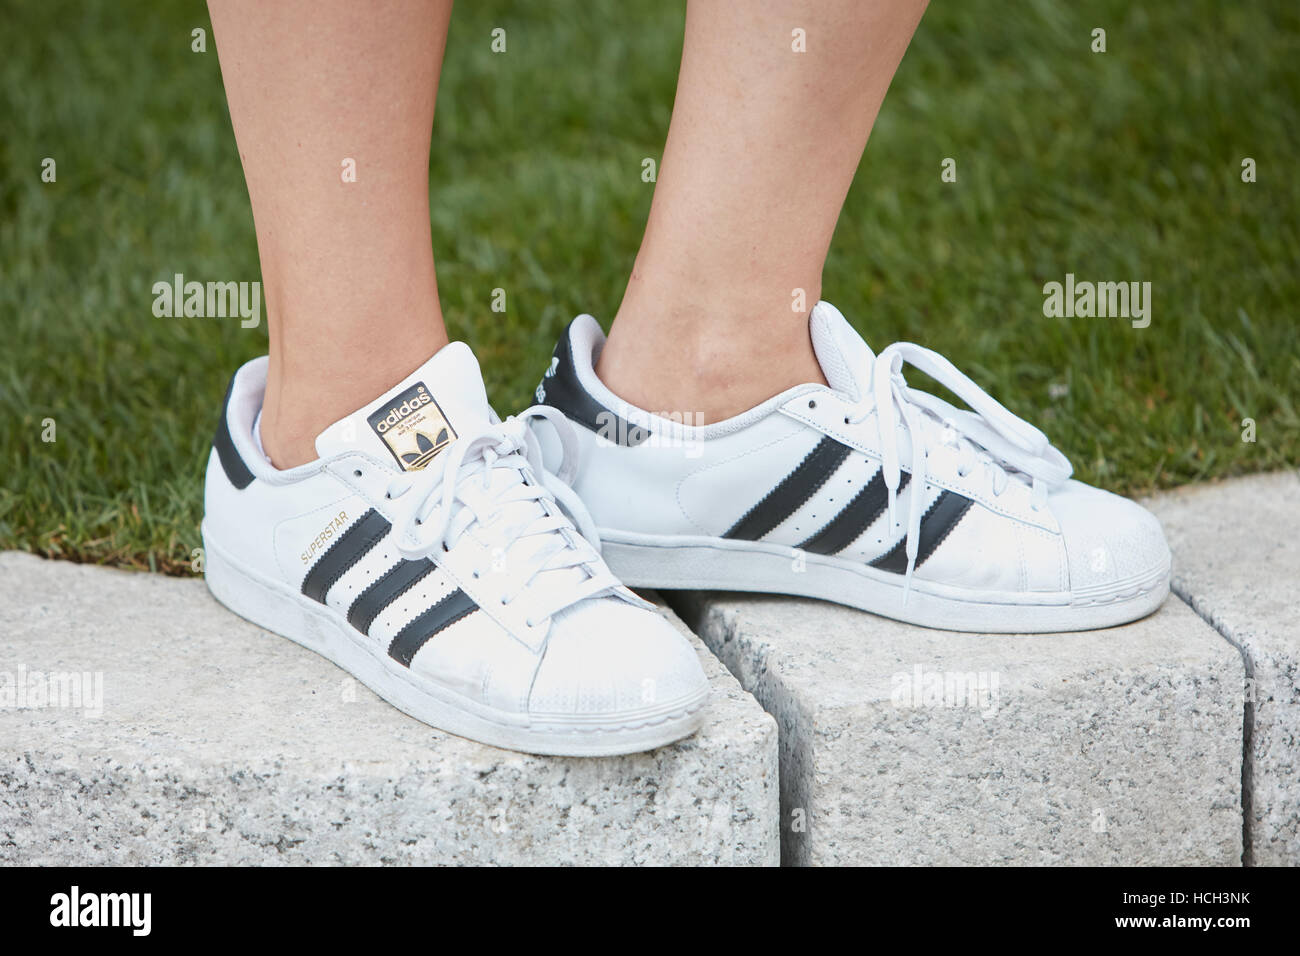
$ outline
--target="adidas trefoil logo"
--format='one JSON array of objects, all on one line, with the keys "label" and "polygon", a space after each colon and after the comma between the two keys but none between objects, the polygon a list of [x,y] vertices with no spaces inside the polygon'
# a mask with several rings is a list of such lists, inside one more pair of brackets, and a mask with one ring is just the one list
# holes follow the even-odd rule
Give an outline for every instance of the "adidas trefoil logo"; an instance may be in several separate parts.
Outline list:
[{"label": "adidas trefoil logo", "polygon": [[546,392],[545,389],[545,379],[554,377],[559,363],[559,355],[552,357],[550,365],[544,374],[543,379],[537,386],[535,390],[535,399],[537,403],[541,404],[545,403]]},{"label": "adidas trefoil logo", "polygon": [[417,451],[400,454],[400,460],[408,470],[417,470],[423,468],[445,445],[450,443],[449,429],[444,428],[439,431],[436,439],[432,441],[422,432],[415,432]]},{"label": "adidas trefoil logo", "polygon": [[368,416],[367,421],[404,471],[422,470],[444,449],[456,439],[457,435],[440,407],[423,382],[419,382],[404,391]]}]

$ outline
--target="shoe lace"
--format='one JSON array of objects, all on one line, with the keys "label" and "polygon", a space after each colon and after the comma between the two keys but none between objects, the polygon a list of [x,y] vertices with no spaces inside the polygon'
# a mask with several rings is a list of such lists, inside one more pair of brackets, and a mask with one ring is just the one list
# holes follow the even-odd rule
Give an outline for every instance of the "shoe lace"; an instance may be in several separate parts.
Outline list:
[{"label": "shoe lace", "polygon": [[[905,431],[910,441],[911,496],[907,525],[904,603],[908,597],[919,546],[920,528],[929,481],[928,455],[936,440],[962,452],[957,471],[964,478],[977,463],[991,472],[994,496],[1002,494],[1011,479],[1029,483],[1032,490],[1032,507],[1036,510],[1044,505],[1048,491],[1066,482],[1072,473],[1072,464],[1048,440],[1042,431],[1008,411],[943,356],[910,342],[892,343],[873,360],[871,393],[852,422],[860,422],[876,410],[890,525],[896,524],[896,499],[901,477],[898,431]],[[969,405],[972,411],[958,408],[937,397],[909,387],[902,374],[903,363],[913,365],[943,385]]]},{"label": "shoe lace", "polygon": [[[449,551],[472,528],[492,553],[510,556],[511,583],[500,597],[503,604],[510,604],[544,572],[580,568],[584,576],[567,576],[559,586],[553,581],[535,597],[526,622],[531,628],[568,606],[608,591],[630,596],[600,558],[599,541],[593,519],[569,485],[577,470],[578,443],[571,423],[550,406],[534,406],[501,422],[495,420],[464,434],[426,470],[396,475],[388,485],[387,496],[393,500],[412,493],[417,497],[398,529],[397,548],[410,561]],[[543,468],[541,449],[527,422],[536,417],[550,421],[561,441],[563,456],[558,476]],[[533,549],[515,547],[526,539],[536,539]],[[476,579],[487,573],[483,567],[472,571]],[[535,503],[533,508],[511,508],[521,503]]]}]

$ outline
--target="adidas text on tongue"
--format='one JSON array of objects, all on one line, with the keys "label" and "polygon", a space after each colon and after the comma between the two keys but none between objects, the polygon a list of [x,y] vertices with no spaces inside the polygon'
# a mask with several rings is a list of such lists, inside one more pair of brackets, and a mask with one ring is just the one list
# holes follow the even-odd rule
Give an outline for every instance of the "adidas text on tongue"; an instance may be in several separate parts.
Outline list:
[{"label": "adidas text on tongue", "polygon": [[241,368],[231,383],[207,469],[203,526],[206,583],[215,598],[244,618],[321,654],[407,714],[439,729],[487,744],[541,754],[599,756],[652,750],[692,734],[702,723],[709,688],[692,645],[651,606],[623,587],[601,558],[591,517],[569,487],[542,467],[542,453],[526,422],[533,415],[552,418],[566,447],[577,448],[567,420],[552,408],[535,408],[503,422],[492,415],[474,355],[463,343],[452,343],[384,394],[318,435],[316,462],[280,471],[255,450],[251,427],[264,399],[267,359],[257,359]]},{"label": "adidas text on tongue", "polygon": [[423,469],[431,460],[457,437],[445,414],[423,382],[417,382],[367,417],[368,423],[403,470],[411,471]]}]

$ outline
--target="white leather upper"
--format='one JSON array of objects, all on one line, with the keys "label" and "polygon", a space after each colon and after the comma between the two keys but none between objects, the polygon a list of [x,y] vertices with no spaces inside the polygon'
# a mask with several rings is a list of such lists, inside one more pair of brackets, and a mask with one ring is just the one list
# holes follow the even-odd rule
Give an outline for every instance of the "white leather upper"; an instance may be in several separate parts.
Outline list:
[{"label": "white leather upper", "polygon": [[[652,436],[640,445],[620,445],[581,427],[582,464],[574,485],[605,536],[720,537],[796,468],[826,436],[852,451],[793,513],[760,539],[760,543],[794,548],[824,527],[881,468],[877,411],[862,412],[867,390],[858,387],[858,397],[821,385],[802,385],[732,420],[695,429],[668,422],[619,400],[595,377],[593,361],[604,341],[595,320],[579,318],[574,324],[575,372],[597,401],[628,421],[649,426]],[[956,443],[929,446],[927,487],[919,490],[909,483],[898,492],[893,526],[884,513],[835,557],[866,564],[893,548],[903,537],[912,495],[923,494],[925,509],[946,489],[973,502],[944,540],[914,571],[916,578],[980,591],[1061,593],[1113,584],[1168,563],[1168,551],[1157,521],[1137,504],[1071,480],[1038,502],[1028,483],[995,475],[993,465],[969,466],[971,456]],[[835,348],[823,347],[818,356],[840,364],[827,378],[850,383],[849,365],[871,358],[871,351],[842,337]],[[903,462],[911,461],[911,435],[899,425],[898,444]],[[548,457],[557,449],[545,422],[535,426]],[[656,439],[660,428],[673,440]]]},{"label": "white leather upper", "polygon": [[[645,681],[652,681],[665,702],[699,695],[705,679],[689,643],[657,612],[610,595],[587,598],[544,620],[532,622],[534,592],[522,587],[510,559],[479,536],[478,524],[471,524],[450,550],[431,555],[435,568],[379,612],[365,635],[354,631],[357,640],[372,642],[377,652],[386,653],[396,634],[439,601],[460,588],[477,607],[424,642],[410,662],[410,672],[484,705],[522,715],[544,712],[607,718],[629,701],[644,709]],[[319,443],[329,454],[309,464],[283,471],[275,469],[256,449],[250,432],[265,388],[266,359],[247,363],[235,377],[226,420],[235,449],[255,478],[241,489],[230,481],[215,448],[209,457],[205,489],[205,537],[248,572],[286,587],[286,600],[300,600],[304,579],[329,546],[372,509],[389,522],[390,530],[329,586],[323,603],[342,622],[360,593],[402,561],[398,534],[420,502],[415,495],[387,498],[385,490],[399,473],[394,460],[379,441],[341,442],[347,429],[334,425]],[[492,490],[469,479],[460,500],[489,514]],[[465,402],[449,396],[438,400],[451,421],[466,422]]]}]

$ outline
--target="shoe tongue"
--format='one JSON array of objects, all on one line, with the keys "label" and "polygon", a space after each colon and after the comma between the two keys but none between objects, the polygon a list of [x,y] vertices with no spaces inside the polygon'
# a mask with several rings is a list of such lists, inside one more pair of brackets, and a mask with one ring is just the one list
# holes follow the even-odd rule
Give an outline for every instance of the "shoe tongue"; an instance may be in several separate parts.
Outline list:
[{"label": "shoe tongue", "polygon": [[423,470],[462,433],[474,429],[490,420],[491,415],[479,366],[470,348],[464,342],[454,342],[446,346],[385,394],[325,429],[315,441],[317,453],[324,459],[347,451],[361,451],[393,462],[400,471]]},{"label": "shoe tongue", "polygon": [[813,307],[809,321],[810,334],[815,353],[827,382],[833,390],[846,394],[854,401],[860,400],[869,388],[875,354],[837,308],[827,302],[821,300]]}]

